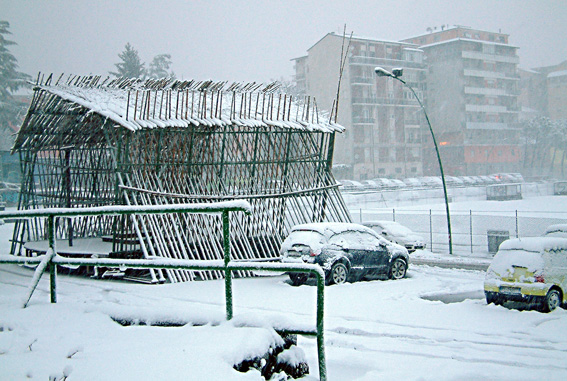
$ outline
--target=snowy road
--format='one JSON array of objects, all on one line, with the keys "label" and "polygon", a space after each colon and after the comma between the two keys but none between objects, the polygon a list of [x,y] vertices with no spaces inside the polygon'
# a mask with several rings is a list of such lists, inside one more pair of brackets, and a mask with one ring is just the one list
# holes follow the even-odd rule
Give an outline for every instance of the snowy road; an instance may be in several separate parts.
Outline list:
[{"label": "snowy road", "polygon": [[[561,309],[545,315],[534,311],[520,311],[487,305],[482,297],[483,271],[447,269],[424,266],[412,266],[406,279],[398,281],[369,281],[326,288],[325,337],[329,380],[416,379],[433,380],[492,379],[516,380],[543,378],[549,380],[564,380],[567,374],[567,311]],[[166,285],[147,285],[93,280],[75,277],[60,276],[58,282],[59,308],[68,308],[119,316],[129,315],[144,319],[177,321],[222,320],[224,315],[223,282],[219,281]],[[235,318],[278,320],[312,324],[315,320],[315,287],[311,285],[292,287],[284,276],[271,276],[251,279],[235,279],[234,284]],[[21,314],[15,307],[25,292],[32,271],[14,266],[0,268],[0,303],[9,310],[2,313],[12,327],[17,326],[14,320]],[[316,346],[314,339],[300,337],[299,343],[310,363],[312,376],[317,376]],[[48,279],[43,279],[30,307],[42,310],[48,307]],[[105,350],[114,356],[119,347],[108,341]],[[169,349],[156,343],[161,352],[171,350],[171,356],[176,356],[175,345]],[[9,355],[0,356],[0,367],[5,368]],[[0,348],[10,353],[6,343],[0,334]],[[158,327],[139,327],[148,333]]]}]

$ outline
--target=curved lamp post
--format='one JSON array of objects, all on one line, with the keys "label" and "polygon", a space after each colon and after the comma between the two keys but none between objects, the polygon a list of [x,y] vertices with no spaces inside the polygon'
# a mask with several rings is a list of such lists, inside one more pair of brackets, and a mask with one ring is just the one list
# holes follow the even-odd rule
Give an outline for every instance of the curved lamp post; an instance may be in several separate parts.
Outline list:
[{"label": "curved lamp post", "polygon": [[399,81],[411,91],[418,102],[425,116],[434,145],[439,165],[443,187],[446,210],[448,233],[449,254],[453,254],[452,245],[452,238],[450,218],[449,205],[446,185],[442,163],[438,147],[433,130],[424,106],[419,98],[413,88],[400,78],[403,73],[403,69],[399,68],[394,69],[390,72],[381,67],[376,67],[375,72],[378,77],[390,77]]}]

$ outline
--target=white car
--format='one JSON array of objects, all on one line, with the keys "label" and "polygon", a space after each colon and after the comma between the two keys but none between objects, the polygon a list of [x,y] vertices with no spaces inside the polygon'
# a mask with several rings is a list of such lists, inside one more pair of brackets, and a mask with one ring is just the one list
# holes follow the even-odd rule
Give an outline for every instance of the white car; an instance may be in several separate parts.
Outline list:
[{"label": "white car", "polygon": [[554,237],[567,238],[567,224],[554,224],[556,225],[552,225],[548,226],[544,234],[544,236],[550,237]]},{"label": "white car", "polygon": [[537,307],[543,312],[550,312],[560,306],[565,307],[567,302],[567,239],[547,234],[543,237],[530,237],[519,239],[511,239],[502,243],[487,271],[484,284],[484,289],[487,303],[503,304],[508,301],[520,302]]},{"label": "white car", "polygon": [[362,224],[370,228],[390,241],[405,247],[409,253],[413,252],[418,249],[422,249],[427,248],[423,238],[419,235],[415,233],[410,229],[394,221],[369,221]]}]

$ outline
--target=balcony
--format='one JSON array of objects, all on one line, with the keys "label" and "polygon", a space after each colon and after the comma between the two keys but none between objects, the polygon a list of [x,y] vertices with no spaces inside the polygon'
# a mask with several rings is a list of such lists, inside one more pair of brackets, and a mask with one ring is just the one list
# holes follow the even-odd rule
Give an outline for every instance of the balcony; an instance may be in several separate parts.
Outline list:
[{"label": "balcony", "polygon": [[354,117],[353,118],[353,124],[374,124],[376,119],[372,118]]},{"label": "balcony", "polygon": [[463,58],[480,60],[487,61],[501,62],[506,63],[519,64],[519,56],[510,56],[494,54],[489,54],[473,51],[463,51],[462,56]]},{"label": "balcony", "polygon": [[351,84],[373,84],[375,83],[375,79],[366,77],[354,76],[356,77],[351,77]]},{"label": "balcony", "polygon": [[506,112],[508,111],[507,107],[498,105],[483,105],[467,104],[464,109],[468,112],[476,112],[497,113],[501,113]]},{"label": "balcony", "polygon": [[406,106],[414,106],[419,107],[417,100],[411,100],[400,98],[364,98],[352,97],[352,104],[375,105],[383,105]]},{"label": "balcony", "polygon": [[464,89],[465,94],[478,95],[504,96],[515,96],[519,95],[519,91],[515,90],[511,90],[496,88],[489,88],[479,87],[465,86]]},{"label": "balcony", "polygon": [[502,79],[508,79],[519,80],[520,78],[518,74],[498,72],[481,70],[465,69],[463,74],[464,76],[477,77],[487,78]]},{"label": "balcony", "polygon": [[468,122],[466,123],[466,127],[467,129],[486,130],[505,130],[509,129],[508,125],[507,123],[485,122]]},{"label": "balcony", "polygon": [[421,69],[425,69],[425,63],[419,63],[398,59],[393,59],[373,57],[359,56],[354,56],[349,58],[349,64],[358,64],[376,66],[387,66],[400,67]]}]

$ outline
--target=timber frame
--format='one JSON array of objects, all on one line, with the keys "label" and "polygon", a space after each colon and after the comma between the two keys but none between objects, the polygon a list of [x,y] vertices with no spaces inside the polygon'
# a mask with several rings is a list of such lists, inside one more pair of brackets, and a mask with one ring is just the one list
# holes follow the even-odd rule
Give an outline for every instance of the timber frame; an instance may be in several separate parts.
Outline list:
[{"label": "timber frame", "polygon": [[[281,92],[277,84],[235,83],[204,81],[113,79],[94,76],[60,78],[55,82],[51,76],[35,83],[33,100],[11,151],[20,155],[22,181],[18,210],[65,207],[66,208],[115,205],[155,205],[210,202],[240,199],[247,200],[252,206],[252,216],[231,215],[232,258],[236,260],[273,260],[278,258],[280,245],[294,224],[324,221],[350,221],[350,216],[331,172],[335,134],[345,129],[318,111],[314,98],[297,99]],[[82,238],[101,238],[113,243],[109,257],[128,258],[223,259],[222,222],[219,217],[185,214],[164,215],[88,216],[58,220],[56,238],[68,240],[70,245]],[[42,218],[16,221],[11,254],[25,255],[25,243],[46,240],[46,227]],[[176,270],[166,273],[165,277],[172,282],[223,277],[222,272]],[[152,281],[165,280],[163,273],[152,274]]]}]

